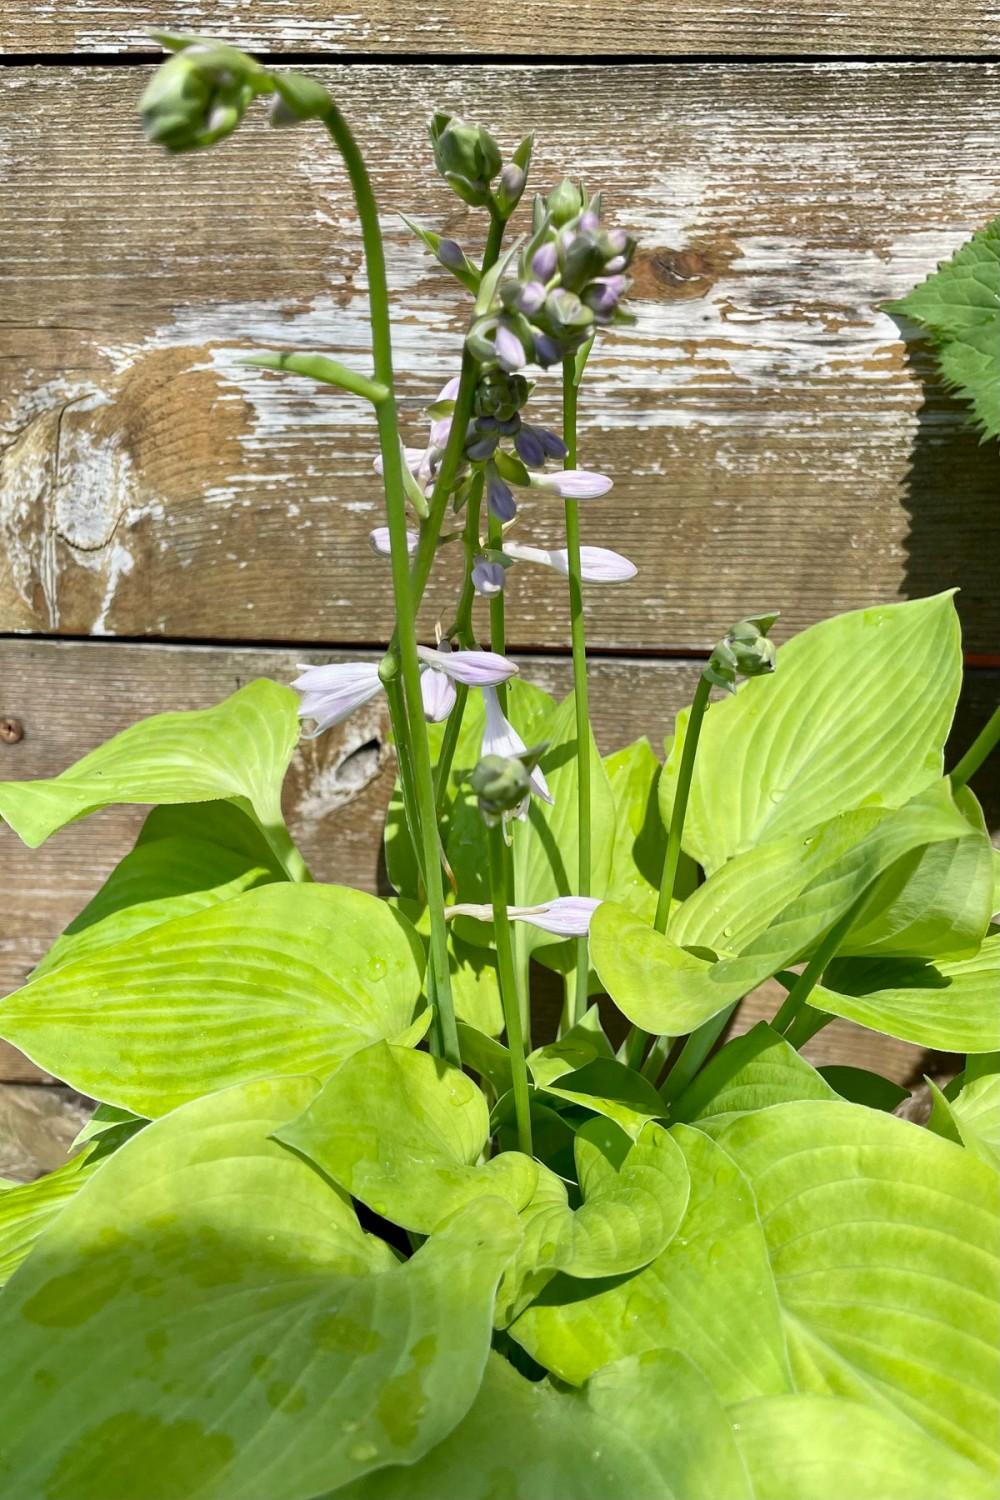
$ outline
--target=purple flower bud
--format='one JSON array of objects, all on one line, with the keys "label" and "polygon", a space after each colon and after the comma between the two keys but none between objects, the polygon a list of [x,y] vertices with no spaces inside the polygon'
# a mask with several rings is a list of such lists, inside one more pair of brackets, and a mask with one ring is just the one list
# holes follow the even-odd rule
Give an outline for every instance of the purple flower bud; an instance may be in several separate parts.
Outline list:
[{"label": "purple flower bud", "polygon": [[515,304],[518,311],[525,315],[530,317],[540,310],[544,303],[546,295],[545,287],[540,280],[533,280],[522,284]]},{"label": "purple flower bud", "polygon": [[383,690],[377,664],[366,662],[348,662],[301,668],[302,674],[292,684],[302,697],[298,713],[300,718],[313,718],[317,726],[306,738],[314,738],[328,728],[340,722]]},{"label": "purple flower bud", "polygon": [[545,462],[546,454],[544,445],[538,433],[533,428],[523,424],[521,429],[515,437],[514,444],[517,454],[528,468],[542,468]]},{"label": "purple flower bud", "polygon": [[517,510],[517,505],[511,489],[492,468],[487,471],[487,502],[489,511],[503,523],[512,522]]},{"label": "purple flower bud", "polygon": [[492,688],[518,673],[518,667],[508,659],[496,653],[477,650],[461,650],[455,651],[417,646],[418,656],[429,666],[445,674],[453,680],[469,686]]},{"label": "purple flower bud", "polygon": [[587,209],[580,217],[578,224],[580,230],[587,233],[594,233],[600,228],[600,220],[598,215],[594,211]]},{"label": "purple flower bud", "polygon": [[564,498],[579,500],[596,499],[606,494],[613,487],[613,481],[608,477],[595,472],[582,470],[564,470],[553,474],[530,476],[532,487],[553,491]]},{"label": "purple flower bud", "polygon": [[522,193],[525,185],[526,173],[513,162],[507,164],[501,172],[499,186],[501,195],[511,204],[516,204]]},{"label": "purple flower bud", "polygon": [[479,437],[473,442],[467,445],[465,450],[467,458],[473,461],[484,461],[491,457],[497,446],[500,436],[494,431]]},{"label": "purple flower bud", "polygon": [[422,671],[420,681],[424,715],[427,722],[439,722],[448,717],[456,700],[456,692],[453,682],[444,672],[432,668]]},{"label": "purple flower bud", "polygon": [[619,255],[624,254],[627,249],[628,243],[628,237],[625,231],[619,229],[615,229],[608,232],[607,237],[609,248]]},{"label": "purple flower bud", "polygon": [[568,450],[561,437],[548,429],[535,428],[542,443],[547,457],[561,460],[565,458]]},{"label": "purple flower bud", "polygon": [[437,257],[442,264],[450,269],[458,269],[464,266],[466,257],[461,247],[456,241],[449,239],[441,239],[437,249]]},{"label": "purple flower bud", "polygon": [[481,558],[476,561],[472,570],[471,577],[475,591],[478,595],[486,597],[493,597],[502,592],[505,584],[505,570],[501,564]]},{"label": "purple flower bud", "polygon": [[559,363],[562,357],[562,352],[558,343],[547,334],[534,332],[534,352],[536,360],[541,366],[546,367]]},{"label": "purple flower bud", "polygon": [[534,275],[541,282],[548,282],[556,272],[558,256],[554,242],[548,241],[539,248],[532,257],[531,268]]},{"label": "purple flower bud", "polygon": [[613,278],[595,280],[588,285],[583,294],[583,301],[599,317],[610,317],[618,306],[621,293],[616,288],[615,283],[624,283],[625,277],[611,277]]},{"label": "purple flower bud", "polygon": [[501,367],[509,373],[523,367],[527,362],[527,355],[520,340],[510,327],[501,322],[497,329],[495,341],[496,357]]},{"label": "purple flower bud", "polygon": [[[369,535],[370,544],[377,555],[389,557],[391,553],[390,533],[388,527],[377,527]],[[410,555],[414,554],[417,548],[419,539],[417,533],[411,530],[406,530],[407,550]]]},{"label": "purple flower bud", "polygon": [[616,273],[624,271],[627,265],[627,261],[625,255],[618,255],[606,263],[605,270],[610,273]]}]

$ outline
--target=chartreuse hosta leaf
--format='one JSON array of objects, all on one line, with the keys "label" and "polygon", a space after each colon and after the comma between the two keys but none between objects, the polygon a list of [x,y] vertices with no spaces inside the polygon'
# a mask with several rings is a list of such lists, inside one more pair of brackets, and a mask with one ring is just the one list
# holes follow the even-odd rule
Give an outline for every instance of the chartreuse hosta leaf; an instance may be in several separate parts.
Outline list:
[{"label": "chartreuse hosta leaf", "polygon": [[809,1001],[815,1008],[849,1019],[869,1028],[923,1046],[974,1053],[990,1052],[1000,1048],[1000,929],[992,928],[978,952],[970,958],[927,960],[899,958],[860,958],[837,960],[824,974],[824,984],[814,990]]},{"label": "chartreuse hosta leaf", "polygon": [[[659,933],[619,906],[607,901],[596,909],[590,928],[591,958],[609,994],[628,1018],[647,1031],[675,1035],[691,1031],[774,973],[808,953],[836,921],[869,889],[875,879],[911,850],[965,836],[969,826],[954,804],[947,780],[938,781],[903,807],[878,815],[867,834],[859,827],[856,843],[834,828],[830,836],[837,857],[819,861],[819,873],[776,912],[771,912],[768,925],[737,953],[715,962]],[[749,932],[757,928],[748,914],[744,918]],[[784,900],[788,888],[779,882],[779,899]],[[760,900],[769,909],[765,885]]]},{"label": "chartreuse hosta leaf", "polygon": [[63,1212],[0,1295],[0,1330],[7,1366],[18,1374],[0,1388],[0,1487],[6,1500],[137,1500],[308,1500],[385,1464],[414,1462],[452,1431],[474,1400],[487,1359],[495,1284],[517,1240],[516,1214],[497,1198],[468,1206],[404,1264],[360,1228],[349,1202],[312,1167],[270,1137],[306,1106],[318,1086],[310,1079],[257,1081],[198,1101],[147,1128],[107,1161]]},{"label": "chartreuse hosta leaf", "polygon": [[651,923],[656,907],[665,851],[666,829],[659,814],[657,791],[662,766],[645,738],[605,758],[603,762],[615,808],[615,828],[610,876],[606,896],[642,916]]},{"label": "chartreuse hosta leaf", "polygon": [[837,1092],[787,1041],[764,1022],[760,1022],[747,1033],[728,1042],[702,1070],[671,1107],[671,1120],[693,1122],[705,1127],[708,1121],[795,1100],[837,1099]]},{"label": "chartreuse hosta leaf", "polygon": [[951,1114],[963,1144],[976,1155],[995,1166],[1000,1167],[1000,1054],[990,1054],[984,1057],[970,1058],[965,1072],[957,1082],[961,1085],[949,1102]]},{"label": "chartreuse hosta leaf", "polygon": [[778,672],[746,682],[734,697],[710,707],[702,729],[685,826],[684,847],[711,873],[728,859],[760,843],[807,832],[838,813],[864,805],[899,807],[942,775],[944,746],[962,678],[959,626],[950,593],[930,598],[849,613],[821,622],[780,646]]},{"label": "chartreuse hosta leaf", "polygon": [[[285,878],[260,832],[252,822],[230,802],[158,807],[149,815],[134,849],[114,869],[99,891],[61,935],[33,971],[32,978],[165,921],[216,905],[256,886]],[[192,811],[203,824],[197,836],[191,832]]]},{"label": "chartreuse hosta leaf", "polygon": [[[526,821],[515,821],[512,827],[514,886],[517,905],[534,905],[578,891],[578,825],[575,708],[572,694],[549,716],[527,722],[511,709],[512,720],[529,746],[534,732],[550,743],[541,763],[554,802],[550,805],[532,796]],[[460,901],[480,904],[489,902],[488,867],[484,826],[474,799],[467,795],[456,800],[447,843],[448,858],[457,880]],[[592,892],[599,894],[608,888],[615,831],[615,806],[605,772],[591,735],[591,794]],[[521,923],[524,951],[529,952],[559,943],[558,937]],[[460,917],[461,937],[481,945],[491,941],[491,925]]]},{"label": "chartreuse hosta leaf", "polygon": [[80,1154],[59,1168],[35,1181],[23,1184],[0,1187],[0,1284],[4,1283],[28,1254],[34,1243],[82,1186],[88,1170],[87,1154]]},{"label": "chartreuse hosta leaf", "polygon": [[680,1353],[662,1350],[617,1362],[596,1374],[582,1390],[561,1390],[548,1381],[527,1381],[498,1355],[491,1355],[476,1402],[450,1436],[412,1467],[383,1469],[341,1491],[336,1500],[445,1500],[607,1500],[612,1497],[658,1500],[754,1500],[726,1413],[702,1377]]},{"label": "chartreuse hosta leaf", "polygon": [[406,921],[378,899],[342,886],[269,884],[205,910],[164,923],[42,975],[0,1003],[0,1034],[42,1066],[86,1093],[152,1118],[204,1093],[255,1077],[309,1072],[324,1079],[351,1053],[383,1037],[408,1039],[421,987],[421,965]]},{"label": "chartreuse hosta leaf", "polygon": [[895,1117],[852,1105],[818,1101],[786,1104],[736,1118],[718,1140],[752,1183],[780,1297],[794,1381],[799,1391],[851,1397],[892,1410],[963,1457],[997,1472],[996,1437],[1000,1416],[1000,1177],[967,1151]]},{"label": "chartreuse hosta leaf", "polygon": [[95,749],[58,776],[47,780],[0,783],[0,815],[30,847],[36,847],[64,825],[114,803],[188,803],[222,798],[232,800],[252,813],[285,864],[295,856],[281,814],[281,784],[299,737],[296,694],[289,688],[262,678],[245,686],[218,705],[202,710],[164,713],[142,720]]},{"label": "chartreuse hosta leaf", "polygon": [[[979,804],[965,788],[954,797],[955,805],[967,824],[960,837],[916,847],[873,882],[869,898],[845,940],[842,953],[937,954],[975,953],[987,931],[992,907],[992,853]],[[674,910],[667,932],[673,941],[685,947],[706,947],[725,954],[740,953],[763,932],[782,908],[879,825],[886,815],[884,809],[866,808],[839,814],[802,836],[797,834],[762,844],[728,861]],[[950,787],[939,782],[937,796],[946,800]]]},{"label": "chartreuse hosta leaf", "polygon": [[488,1106],[482,1092],[464,1072],[429,1054],[381,1042],[354,1054],[331,1077],[303,1115],[280,1130],[278,1138],[310,1159],[351,1195],[405,1229],[428,1234],[465,1204],[483,1196],[502,1197],[519,1210],[529,1202],[538,1179],[539,1166],[526,1155],[507,1151],[477,1166],[490,1135]]},{"label": "chartreuse hosta leaf", "polygon": [[508,1324],[559,1270],[576,1278],[595,1279],[636,1271],[659,1255],[679,1228],[687,1206],[690,1188],[687,1164],[674,1139],[658,1125],[647,1122],[634,1142],[611,1122],[598,1117],[586,1123],[576,1135],[575,1152],[583,1202],[576,1210],[570,1209],[565,1184],[543,1165],[531,1202],[521,1211],[522,1242],[500,1286],[496,1315],[499,1326]]},{"label": "chartreuse hosta leaf", "polygon": [[528,1063],[540,1091],[558,1100],[587,1109],[614,1122],[632,1139],[638,1139],[647,1122],[662,1117],[666,1107],[653,1085],[639,1074],[616,1059],[597,1056],[582,1066],[539,1081],[551,1071],[551,1064],[536,1075],[536,1061]]},{"label": "chartreuse hosta leaf", "polygon": [[633,1276],[589,1284],[567,1276],[556,1277],[510,1328],[513,1336],[556,1376],[579,1385],[604,1365],[623,1357],[667,1347],[683,1350],[701,1370],[724,1403],[793,1390],[773,1275],[751,1187],[728,1155],[702,1132],[682,1124],[669,1132],[683,1153],[690,1175],[690,1199],[679,1230],[656,1260]]}]

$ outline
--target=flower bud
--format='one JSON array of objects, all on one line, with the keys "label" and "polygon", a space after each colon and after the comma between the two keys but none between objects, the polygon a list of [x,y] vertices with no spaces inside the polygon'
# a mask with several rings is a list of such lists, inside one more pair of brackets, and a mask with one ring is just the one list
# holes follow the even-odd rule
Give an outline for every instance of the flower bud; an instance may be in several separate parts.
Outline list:
[{"label": "flower bud", "polygon": [[499,185],[495,196],[498,210],[506,218],[512,214],[523,192],[526,181],[526,172],[520,167],[512,162],[505,165],[501,173]]},{"label": "flower bud", "polygon": [[147,138],[175,153],[204,148],[230,135],[240,122],[255,93],[271,91],[271,77],[249,56],[232,47],[165,35],[158,38],[176,50],[156,71],[140,99],[139,108]]},{"label": "flower bud", "polygon": [[560,228],[576,217],[583,211],[586,201],[582,188],[565,177],[557,188],[551,192],[546,200],[546,208],[551,222],[556,228]]},{"label": "flower bud", "polygon": [[468,777],[468,783],[477,798],[479,810],[488,826],[495,826],[505,813],[515,813],[530,796],[531,786],[529,770],[520,758],[488,754],[481,759]]},{"label": "flower bud", "polygon": [[472,206],[484,206],[490,202],[490,182],[501,171],[502,159],[496,142],[486,129],[466,124],[455,116],[439,113],[434,115],[430,127],[435,163],[439,172],[463,200]]},{"label": "flower bud", "polygon": [[573,334],[581,333],[593,323],[594,316],[591,310],[585,306],[573,292],[560,289],[551,293],[546,300],[545,313],[557,337],[562,333]]},{"label": "flower bud", "polygon": [[505,571],[502,564],[479,557],[472,568],[471,578],[476,594],[486,597],[493,597],[502,592],[505,584]]},{"label": "flower bud", "polygon": [[557,248],[553,242],[547,241],[533,254],[531,262],[531,269],[534,276],[543,283],[548,282],[556,272],[558,260]]},{"label": "flower bud", "polygon": [[736,623],[713,651],[704,674],[709,681],[733,693],[737,677],[753,677],[770,674],[776,668],[776,647],[766,636],[777,617],[776,612],[744,619]]},{"label": "flower bud", "polygon": [[273,75],[276,94],[271,110],[270,121],[272,126],[283,127],[314,119],[320,119],[328,115],[332,106],[332,100],[326,89],[314,80],[300,73],[290,71]]},{"label": "flower bud", "polygon": [[495,355],[502,369],[512,373],[527,364],[528,355],[521,341],[513,330],[506,323],[499,323],[495,340]]},{"label": "flower bud", "polygon": [[603,271],[606,259],[598,242],[592,234],[577,234],[567,243],[560,256],[560,263],[563,285],[573,291],[581,287],[589,280]]}]

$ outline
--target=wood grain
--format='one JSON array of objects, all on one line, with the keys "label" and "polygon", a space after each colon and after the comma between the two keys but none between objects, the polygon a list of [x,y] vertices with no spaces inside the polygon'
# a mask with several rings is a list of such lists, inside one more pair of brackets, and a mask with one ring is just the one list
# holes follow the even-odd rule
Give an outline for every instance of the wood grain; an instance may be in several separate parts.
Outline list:
[{"label": "wood grain", "polygon": [[[288,681],[297,662],[335,659],[336,653],[126,643],[0,640],[0,712],[18,716],[25,732],[17,744],[0,744],[0,775],[3,779],[51,776],[140,717],[167,709],[207,707],[258,675]],[[394,773],[384,710],[377,702],[317,740],[301,743],[286,783],[285,811],[288,823],[316,878],[387,890],[380,866],[381,827]],[[22,983],[33,965],[132,845],[145,810],[119,806],[69,826],[36,851],[25,849],[7,827],[0,826],[4,916],[0,925],[0,995]],[[658,750],[678,708],[690,701],[701,664],[688,661],[652,662],[606,659],[593,663],[591,692],[596,736],[604,753],[645,734]],[[919,1067],[920,1049],[882,1039],[839,1020],[815,1040],[813,1059],[882,1067],[902,1082]],[[958,735],[963,745],[1000,696],[1000,673],[980,673],[971,678]],[[558,694],[568,691],[572,678],[566,659],[544,656],[522,659],[523,675]],[[999,781],[994,774],[979,794],[992,793],[991,824],[1000,830]],[[23,1066],[0,1054],[0,1078],[24,1076]],[[748,1005],[747,1021],[769,1013],[766,994]]]},{"label": "wood grain", "polygon": [[32,0],[7,0],[2,36],[6,51],[148,50],[150,29],[164,26],[220,37],[255,50],[394,51],[572,54],[783,53],[976,53],[996,49],[1000,36],[996,12],[979,0],[836,0],[800,0],[793,6],[752,6],[728,0],[699,5],[690,0],[650,0],[638,7],[619,0],[541,0],[471,5],[458,0],[438,0],[430,6],[411,0],[385,0],[344,9],[330,0],[296,0],[291,7],[278,0],[255,0],[251,7],[237,0],[176,0],[170,7],[150,0],[73,0],[59,5]]},{"label": "wood grain", "polygon": [[[370,162],[386,231],[403,406],[411,433],[421,431],[421,409],[453,371],[467,305],[394,217],[401,208],[475,246],[481,226],[431,175],[421,124],[435,104],[490,118],[505,148],[537,128],[536,183],[548,186],[566,169],[608,186],[612,214],[640,237],[635,329],[609,336],[592,360],[582,404],[581,461],[615,476],[616,490],[585,513],[585,541],[614,544],[642,565],[634,585],[588,592],[590,640],[606,650],[704,650],[749,607],[781,606],[787,631],[838,610],[958,585],[969,651],[995,653],[1000,639],[998,451],[967,432],[963,408],[939,389],[926,351],[877,308],[905,291],[1000,208],[1000,67],[993,65],[740,65],[508,68],[490,82],[476,68],[333,66],[314,69],[347,104]],[[0,630],[337,643],[385,640],[389,616],[389,573],[368,553],[367,531],[381,519],[371,420],[358,402],[293,378],[237,368],[235,356],[253,346],[323,348],[365,367],[369,334],[356,228],[344,175],[322,135],[269,130],[260,112],[216,152],[172,161],[142,143],[134,111],[146,69],[7,69],[5,74],[0,427]],[[524,648],[566,648],[565,598],[548,574],[524,567],[516,579],[511,635]],[[559,541],[559,504],[525,502],[521,538]],[[101,9],[53,8],[36,23],[93,29],[120,24]],[[915,6],[837,7],[837,16],[913,18]],[[451,599],[447,565],[424,616],[428,628]],[[538,386],[539,417],[556,417],[554,378]],[[642,6],[629,11],[630,39],[653,23]],[[612,10],[562,7],[580,26]],[[921,5],[921,37],[947,12]],[[255,5],[252,25],[266,28],[279,12]],[[183,24],[205,8],[181,6]],[[405,34],[405,6],[390,23]]]}]

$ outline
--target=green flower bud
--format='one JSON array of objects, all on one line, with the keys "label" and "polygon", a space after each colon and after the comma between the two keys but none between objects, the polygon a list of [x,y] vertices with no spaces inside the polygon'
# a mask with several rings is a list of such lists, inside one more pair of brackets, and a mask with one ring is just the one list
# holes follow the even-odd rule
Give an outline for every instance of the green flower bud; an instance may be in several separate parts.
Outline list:
[{"label": "green flower bud", "polygon": [[545,204],[551,223],[559,229],[582,212],[586,205],[586,197],[581,186],[573,183],[570,179],[564,178],[557,188],[549,194]]},{"label": "green flower bud", "polygon": [[314,80],[297,72],[284,72],[272,76],[277,96],[272,107],[270,120],[273,126],[282,127],[309,120],[322,118],[329,113],[332,103],[331,97],[325,88]]},{"label": "green flower bud", "polygon": [[437,112],[432,118],[430,130],[435,162],[438,170],[460,198],[472,206],[484,206],[490,203],[490,182],[501,170],[502,160],[499,148],[492,136],[483,128],[466,124],[455,116]]},{"label": "green flower bud", "polygon": [[479,810],[487,826],[493,826],[507,813],[515,813],[531,794],[529,770],[520,758],[490,754],[482,758],[468,777],[468,782],[477,799]]},{"label": "green flower bud", "polygon": [[237,127],[255,94],[272,91],[271,77],[252,58],[231,47],[205,42],[199,39],[164,38],[168,45],[180,48],[157,70],[140,99],[139,108],[147,138],[175,153],[204,148],[228,136]]},{"label": "green flower bud", "polygon": [[712,683],[734,693],[737,677],[753,677],[770,674],[776,668],[776,649],[773,642],[767,638],[767,633],[778,617],[777,612],[744,619],[736,623],[713,651],[705,675]]}]

